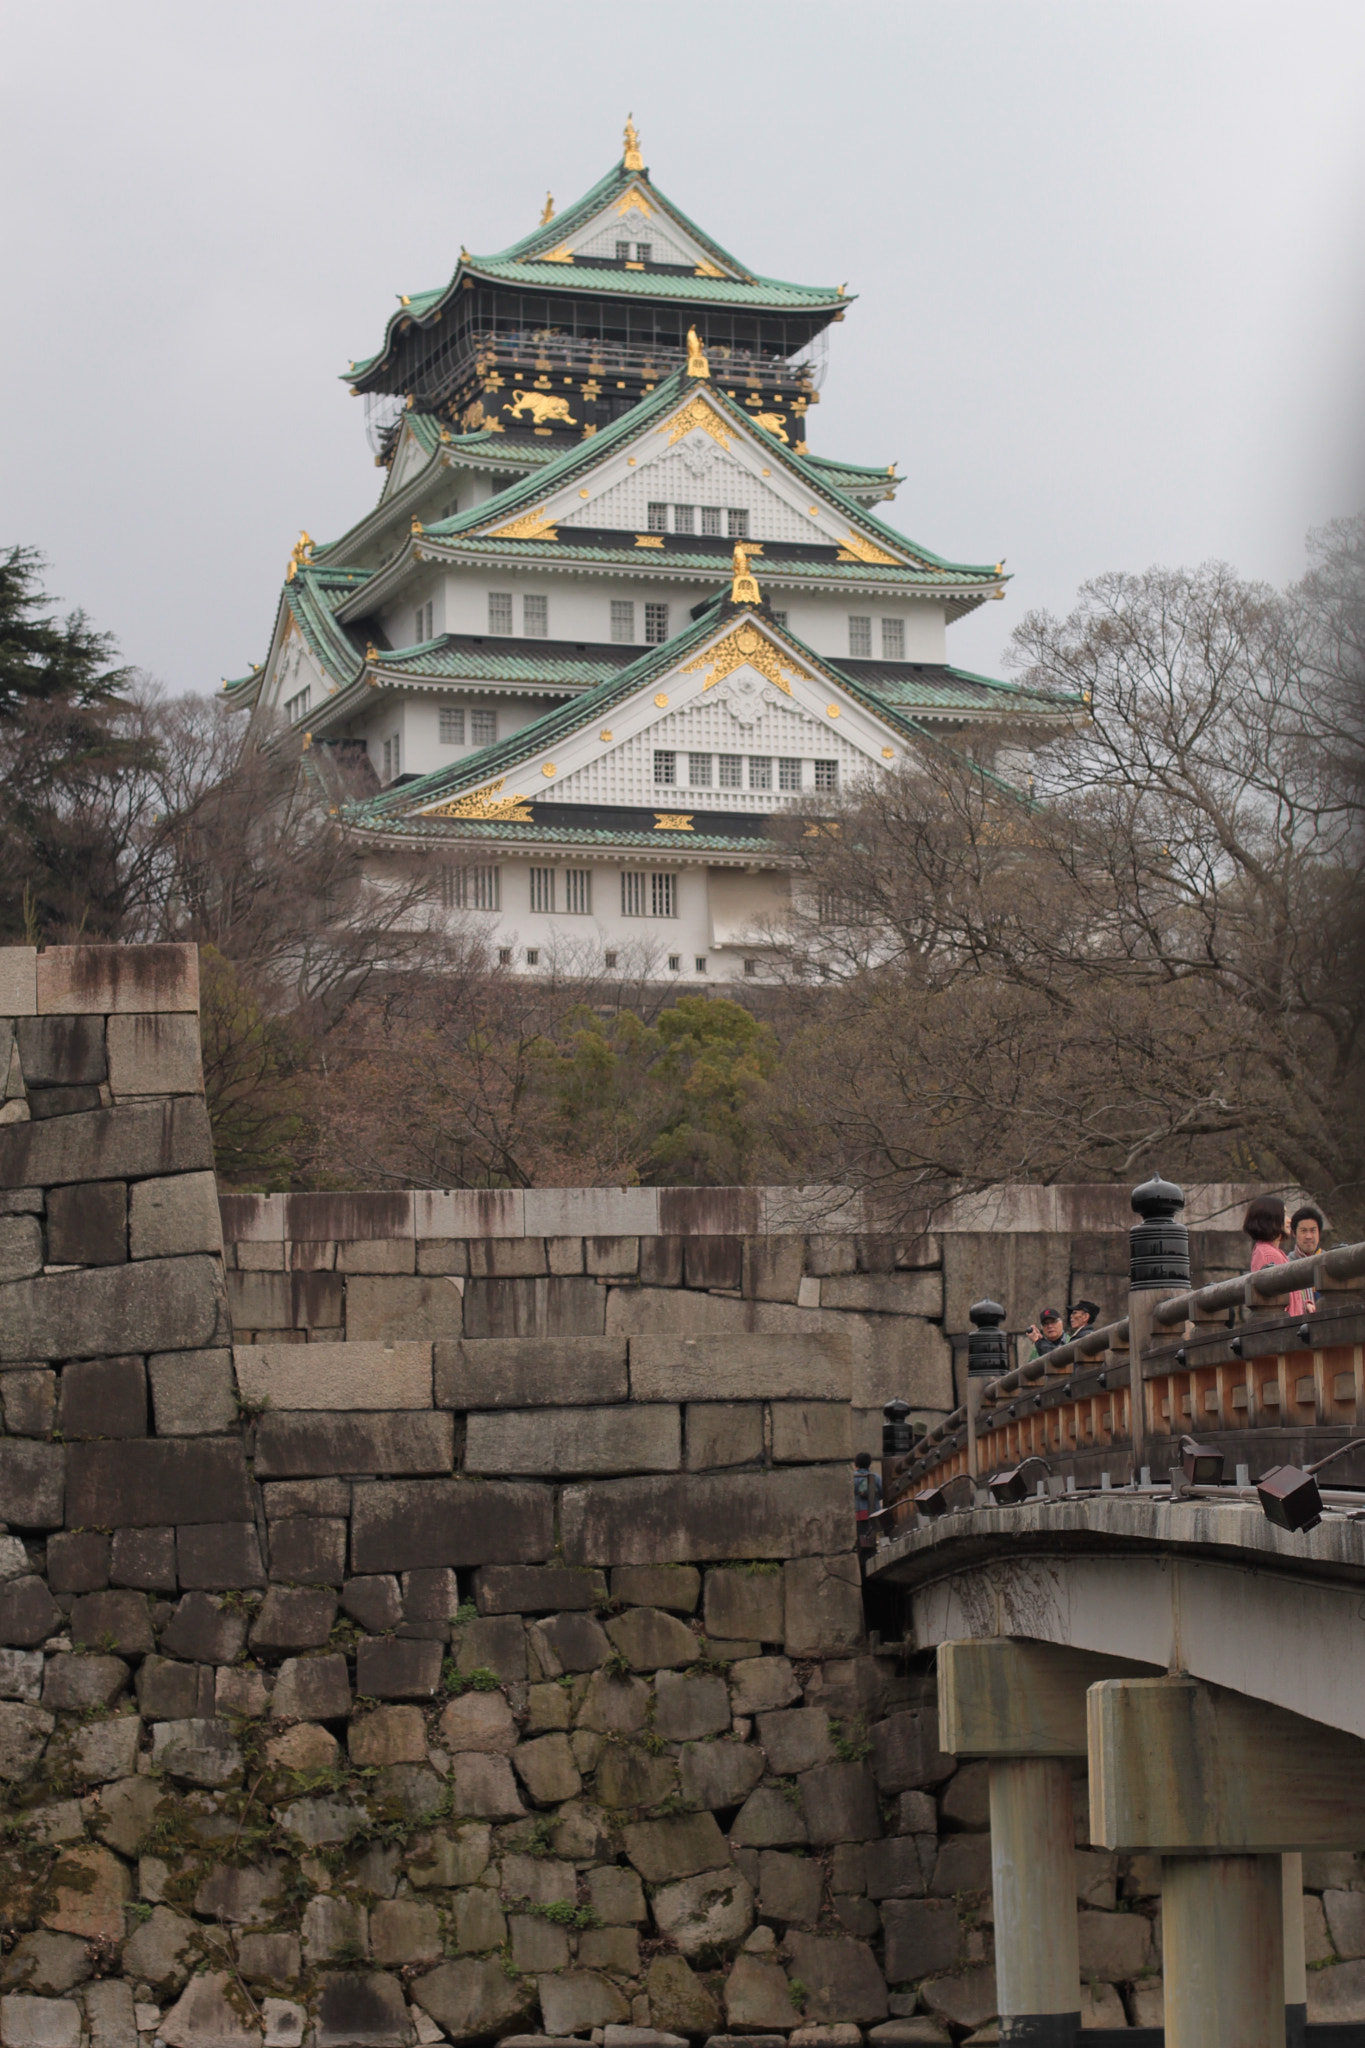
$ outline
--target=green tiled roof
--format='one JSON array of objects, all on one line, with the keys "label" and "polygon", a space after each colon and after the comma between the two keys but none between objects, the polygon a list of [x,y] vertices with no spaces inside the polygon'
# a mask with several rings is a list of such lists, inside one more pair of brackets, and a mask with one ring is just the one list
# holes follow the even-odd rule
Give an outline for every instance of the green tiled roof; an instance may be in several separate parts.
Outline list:
[{"label": "green tiled roof", "polygon": [[[841,584],[890,583],[938,591],[953,583],[997,581],[992,571],[976,568],[921,569],[912,567],[773,557],[756,555],[753,569],[761,582],[783,580],[826,581],[835,576]],[[608,566],[644,566],[643,552],[632,545],[615,547],[596,542],[575,546],[572,527],[562,527],[559,540],[504,540],[487,536],[446,534],[443,527],[426,527],[422,543],[443,541],[463,552],[484,552],[501,561],[561,561]],[[729,582],[732,571],[732,554],[676,553],[651,549],[646,563],[655,570],[661,563],[695,572],[697,576]]]},{"label": "green tiled roof", "polygon": [[500,260],[517,260],[560,246],[564,239],[589,222],[601,209],[634,182],[645,186],[655,204],[715,259],[744,279],[754,275],[694,222],[652,182],[647,172],[628,171],[619,160],[587,193],[514,244],[496,254]]},{"label": "green tiled roof", "polygon": [[447,635],[397,652],[382,654],[380,665],[386,675],[437,679],[542,684],[572,688],[593,687],[616,676],[637,657],[624,647],[614,657],[611,648],[565,652],[563,643],[546,642],[540,651],[528,644],[501,645],[470,636]]},{"label": "green tiled roof", "polygon": [[411,839],[436,838],[444,841],[452,837],[499,843],[548,844],[588,848],[631,846],[642,848],[738,853],[753,856],[780,851],[778,844],[759,835],[710,834],[700,831],[663,831],[642,827],[570,827],[535,823],[523,824],[457,818],[392,815],[379,818],[356,815],[369,807],[359,804],[348,808],[348,815],[366,829]]},{"label": "green tiled roof", "polygon": [[437,415],[412,411],[405,416],[405,424],[410,427],[426,452],[434,454],[444,445],[448,453],[464,456],[496,455],[499,467],[535,469],[553,460],[554,451],[535,443],[509,441],[503,434],[483,429],[461,435],[445,428]]},{"label": "green tiled roof", "polygon": [[1072,701],[1024,690],[1022,686],[968,672],[946,664],[854,663],[832,660],[826,665],[841,681],[864,690],[883,704],[908,710],[960,712],[969,715],[975,709],[996,711],[1005,703],[1020,715],[1056,716],[1062,704],[1070,710]]}]

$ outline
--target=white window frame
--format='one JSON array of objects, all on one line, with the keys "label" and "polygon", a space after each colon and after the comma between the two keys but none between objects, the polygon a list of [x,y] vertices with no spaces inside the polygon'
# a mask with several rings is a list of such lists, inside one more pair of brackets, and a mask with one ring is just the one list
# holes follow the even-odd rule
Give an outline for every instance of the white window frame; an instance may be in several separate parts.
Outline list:
[{"label": "white window frame", "polygon": [[668,503],[657,501],[649,501],[646,531],[653,533],[666,533],[668,529]]},{"label": "white window frame", "polygon": [[523,633],[525,637],[548,637],[548,598],[542,594],[526,594],[523,598]]},{"label": "white window frame", "polygon": [[626,599],[611,599],[610,604],[610,639],[613,644],[636,644],[635,621],[635,601]]},{"label": "white window frame", "polygon": [[889,661],[905,661],[905,620],[898,617],[884,617],[881,621],[881,659]]},{"label": "white window frame", "polygon": [[512,592],[488,592],[488,634],[495,636],[510,636],[514,633],[513,596]]},{"label": "white window frame", "polygon": [[564,885],[564,910],[567,915],[592,915],[592,870],[588,868],[567,868],[563,871]]},{"label": "white window frame", "polygon": [[770,791],[773,787],[773,757],[748,757],[749,780],[748,785],[751,790]]},{"label": "white window frame", "polygon": [[311,690],[310,684],[283,703],[283,714],[290,725],[296,725],[306,716],[309,709]]},{"label": "white window frame", "polygon": [[803,786],[803,761],[796,757],[778,757],[778,788],[780,792],[792,793],[799,792]]},{"label": "white window frame", "polygon": [[669,607],[666,602],[646,601],[644,608],[645,618],[645,641],[647,645],[663,645],[669,637],[668,625]]},{"label": "white window frame", "polygon": [[438,729],[439,743],[443,745],[465,745],[465,713],[463,708],[442,707],[438,713]]},{"label": "white window frame", "polygon": [[731,539],[748,539],[750,534],[750,515],[747,508],[729,507],[727,511],[727,537]]},{"label": "white window frame", "polygon": [[837,760],[820,759],[813,762],[813,786],[816,790],[828,793],[836,793],[839,787],[838,770],[839,765]]},{"label": "white window frame", "polygon": [[723,533],[723,519],[724,507],[704,505],[699,508],[700,512],[700,531],[703,536],[712,537],[721,537]]},{"label": "white window frame", "polygon": [[871,635],[872,631],[872,620],[870,615],[848,615],[849,651],[849,658],[870,659],[872,651]]},{"label": "white window frame", "polygon": [[[498,737],[498,714],[496,709],[481,708],[471,708],[469,716],[471,743],[480,747],[495,744]],[[478,724],[489,721],[492,729],[484,736],[480,737],[477,732]]]},{"label": "white window frame", "polygon": [[654,787],[672,788],[677,786],[677,755],[675,749],[655,749],[653,756]]},{"label": "white window frame", "polygon": [[552,866],[532,866],[529,871],[529,906],[532,913],[553,915],[556,908],[556,869]]},{"label": "white window frame", "polygon": [[717,788],[743,788],[743,755],[721,754],[716,757],[717,769]]}]

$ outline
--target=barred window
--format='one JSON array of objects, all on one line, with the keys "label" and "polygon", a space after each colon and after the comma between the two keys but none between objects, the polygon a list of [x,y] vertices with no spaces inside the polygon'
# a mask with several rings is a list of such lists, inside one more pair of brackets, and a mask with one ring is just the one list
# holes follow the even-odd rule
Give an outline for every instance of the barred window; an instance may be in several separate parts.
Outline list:
[{"label": "barred window", "polygon": [[785,791],[799,791],[802,786],[802,763],[799,759],[779,758],[778,769],[778,788]]},{"label": "barred window", "polygon": [[814,788],[819,791],[835,791],[838,787],[838,760],[815,760],[814,765]]},{"label": "barred window", "polygon": [[[493,866],[446,866],[441,873],[441,894],[444,907],[459,909],[496,910],[500,908],[500,870]],[[510,959],[509,953],[502,964],[506,964]]]},{"label": "barred window", "polygon": [[495,710],[476,710],[470,712],[470,734],[472,743],[476,746],[482,746],[494,743],[497,738],[497,714]]},{"label": "barred window", "polygon": [[511,593],[490,593],[488,603],[488,629],[491,634],[511,634],[513,630],[513,601]]},{"label": "barred window", "polygon": [[677,954],[670,954],[668,957],[668,970],[672,973],[681,973],[681,955]]},{"label": "barred window", "polygon": [[538,965],[539,961],[539,948],[528,948],[525,953],[525,961],[527,965],[533,967]]},{"label": "barred window", "polygon": [[666,503],[650,501],[648,507],[647,531],[661,533],[668,531],[668,508]]},{"label": "barred window", "polygon": [[511,948],[500,948],[498,951],[498,960],[500,965],[505,966],[511,966],[513,957]]},{"label": "barred window", "polygon": [[694,518],[695,508],[690,504],[675,504],[673,508],[673,529],[675,533],[691,535],[694,531]]},{"label": "barred window", "polygon": [[715,506],[701,506],[700,511],[700,531],[703,536],[720,536],[723,530],[722,523],[722,508]]},{"label": "barred window", "polygon": [[285,717],[291,725],[296,724],[305,716],[309,708],[310,688],[306,687],[301,691],[285,702],[283,708]]},{"label": "barred window", "polygon": [[623,262],[631,259],[631,245],[629,241],[617,241],[615,246],[616,250],[616,259]]},{"label": "barred window", "polygon": [[463,709],[443,709],[438,714],[440,744],[449,745],[463,745],[465,740],[465,714]]},{"label": "barred window", "polygon": [[648,242],[636,243],[635,259],[643,264],[650,263],[652,256],[652,243]]},{"label": "barred window", "polygon": [[632,600],[612,599],[610,605],[610,638],[614,644],[632,644],[635,640],[635,606]]},{"label": "barred window", "polygon": [[772,788],[772,761],[770,757],[749,757],[749,788],[756,790],[768,790]]},{"label": "barred window", "polygon": [[641,873],[623,872],[621,876],[621,910],[623,916],[643,916],[647,914],[647,876]]},{"label": "barred window", "polygon": [[742,757],[737,755],[722,754],[717,757],[717,783],[720,788],[742,788]]},{"label": "barred window", "polygon": [[728,536],[732,539],[743,539],[749,536],[749,514],[746,508],[728,508]]},{"label": "barred window", "polygon": [[884,618],[881,623],[881,651],[883,660],[902,661],[905,657],[905,627],[903,619],[893,618]]},{"label": "barred window", "polygon": [[690,753],[689,758],[689,783],[692,788],[705,789],[712,787],[712,756],[708,753]]},{"label": "barred window", "polygon": [[870,658],[872,650],[871,645],[871,618],[866,616],[848,615],[849,641],[849,655],[855,658]]},{"label": "barred window", "polygon": [[700,975],[705,975],[708,971],[708,962],[706,956],[695,956],[695,972]]},{"label": "barred window", "polygon": [[671,750],[654,750],[654,783],[659,786],[672,786],[676,781],[676,753]]},{"label": "barred window", "polygon": [[523,600],[523,629],[526,637],[546,637],[548,630],[548,603],[545,595],[526,595]]},{"label": "barred window", "polygon": [[671,918],[676,916],[676,877],[672,874],[654,874],[650,875],[651,893],[651,916],[658,918]]},{"label": "barred window", "polygon": [[604,953],[604,967],[608,969],[615,969],[618,964],[618,955],[616,951],[609,950]]},{"label": "barred window", "polygon": [[664,643],[668,638],[668,626],[669,608],[667,603],[645,603],[645,638],[647,644],[656,645]]},{"label": "barred window", "polygon": [[566,913],[573,915],[590,915],[592,907],[592,873],[590,869],[567,869],[563,871],[565,901],[564,906]]},{"label": "barred window", "polygon": [[676,916],[676,877],[671,874],[627,872],[621,874],[621,909],[624,916],[638,917],[671,918]]},{"label": "barred window", "polygon": [[759,968],[759,961],[754,958],[746,958],[743,963],[743,972],[746,977],[756,976]]},{"label": "barred window", "polygon": [[532,912],[553,913],[555,909],[555,869],[551,867],[531,867],[530,872],[530,908]]}]

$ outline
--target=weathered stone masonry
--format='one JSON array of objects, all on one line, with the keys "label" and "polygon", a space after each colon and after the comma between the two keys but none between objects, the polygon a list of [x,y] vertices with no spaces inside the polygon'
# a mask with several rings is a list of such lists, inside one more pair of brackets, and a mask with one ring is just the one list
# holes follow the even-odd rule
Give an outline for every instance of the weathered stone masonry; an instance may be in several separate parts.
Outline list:
[{"label": "weathered stone masonry", "polygon": [[[895,2023],[901,2041],[959,2038],[994,2012],[984,1770],[939,1754],[932,1675],[867,1638],[849,1515],[847,1455],[889,1392],[933,1413],[950,1402],[942,1289],[957,1286],[952,1247],[805,1221],[769,1191],[575,1191],[484,1196],[225,1198],[230,1262],[226,1274],[199,1076],[192,949],[0,952],[0,1790],[0,2032],[6,2048],[235,2048],[380,2048],[637,2024],[693,2037]],[[1081,1848],[1076,1872],[1093,2013],[1119,2025],[1159,1999],[1152,1871]],[[1365,1952],[1359,1862],[1339,1857],[1317,1876],[1312,1940]]]}]

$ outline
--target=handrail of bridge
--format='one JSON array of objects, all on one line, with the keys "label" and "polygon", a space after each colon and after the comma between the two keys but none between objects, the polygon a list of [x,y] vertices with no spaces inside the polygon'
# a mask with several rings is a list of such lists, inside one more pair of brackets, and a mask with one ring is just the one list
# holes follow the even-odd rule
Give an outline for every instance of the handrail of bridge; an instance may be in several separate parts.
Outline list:
[{"label": "handrail of bridge", "polygon": [[[1298,1290],[1314,1289],[1321,1295],[1355,1291],[1365,1274],[1365,1242],[1246,1272],[1233,1278],[1163,1296],[1152,1308],[1153,1332],[1180,1332],[1188,1324],[1206,1323],[1234,1311],[1266,1313],[1275,1301]],[[1127,1353],[1130,1342],[1130,1319],[1125,1317],[1103,1327],[1086,1329],[1078,1336],[982,1385],[972,1405],[977,1412],[996,1407],[1037,1382],[1087,1367],[1106,1355]],[[899,1459],[892,1468],[892,1477],[920,1477],[960,1448],[963,1431],[973,1432],[972,1409],[964,1403],[925,1433],[909,1456]]]}]

